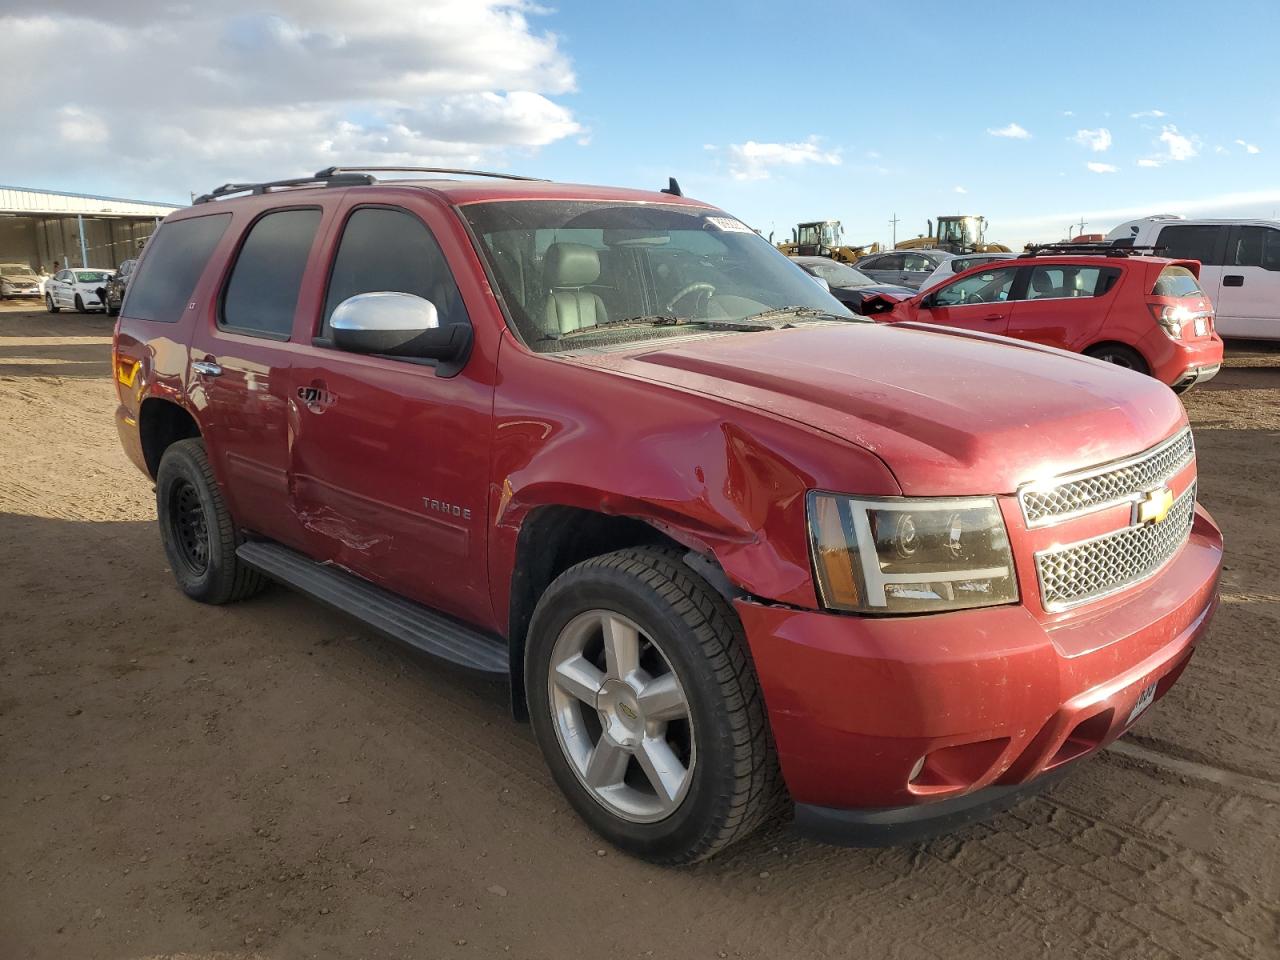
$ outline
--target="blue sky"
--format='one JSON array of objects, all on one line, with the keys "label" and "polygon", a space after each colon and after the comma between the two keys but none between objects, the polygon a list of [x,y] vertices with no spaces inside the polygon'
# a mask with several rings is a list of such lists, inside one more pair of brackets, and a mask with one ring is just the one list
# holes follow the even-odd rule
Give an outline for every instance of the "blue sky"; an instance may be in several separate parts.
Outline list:
[{"label": "blue sky", "polygon": [[[1092,233],[1143,211],[1272,216],[1280,206],[1280,88],[1274,82],[1280,14],[1278,3],[862,3],[750,2],[732,5],[562,3],[550,20],[573,59],[580,92],[563,99],[590,130],[590,148],[557,143],[533,166],[564,177],[656,184],[674,173],[689,194],[723,205],[768,234],[803,219],[840,218],[851,240],[888,240],[892,215],[900,217],[899,239],[924,231],[926,218],[960,211],[987,215],[992,240],[1058,239],[1083,214]],[[840,162],[768,166],[759,179],[745,179],[728,145],[748,143],[804,144],[812,139]],[[994,136],[1018,124],[1028,137]]]},{"label": "blue sky", "polygon": [[[990,239],[1011,243],[1059,239],[1083,216],[1089,233],[1150,212],[1272,217],[1280,208],[1280,107],[1272,79],[1280,28],[1280,4],[1274,2],[1172,3],[808,3],[563,2],[549,8],[521,0],[382,0],[374,7],[342,0],[222,0],[216,10],[179,4],[159,13],[145,0],[7,0],[0,24],[7,41],[0,123],[20,133],[0,139],[0,182],[172,201],[228,180],[296,175],[342,161],[499,167],[558,179],[656,188],[674,174],[689,194],[718,204],[781,239],[798,219],[840,218],[851,242],[888,241],[896,213],[899,239],[923,232],[926,218],[957,212],[986,214]],[[66,46],[89,34],[98,39],[94,57],[66,57]]]}]

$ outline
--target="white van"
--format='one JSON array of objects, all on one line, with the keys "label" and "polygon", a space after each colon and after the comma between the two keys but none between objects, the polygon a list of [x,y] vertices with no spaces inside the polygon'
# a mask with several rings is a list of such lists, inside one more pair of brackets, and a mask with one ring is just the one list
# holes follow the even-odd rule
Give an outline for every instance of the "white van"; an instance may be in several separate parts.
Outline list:
[{"label": "white van", "polygon": [[1155,253],[1164,257],[1193,259],[1201,261],[1200,284],[1214,303],[1216,315],[1215,325],[1220,336],[1280,339],[1280,220],[1185,219],[1175,215],[1157,215],[1121,224],[1108,234],[1107,240],[1118,245],[1162,247]]}]

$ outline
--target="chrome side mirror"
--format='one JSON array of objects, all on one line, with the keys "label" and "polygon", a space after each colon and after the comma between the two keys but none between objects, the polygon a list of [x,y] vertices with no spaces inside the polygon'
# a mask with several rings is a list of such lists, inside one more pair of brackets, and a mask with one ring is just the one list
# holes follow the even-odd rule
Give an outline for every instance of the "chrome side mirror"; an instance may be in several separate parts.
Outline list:
[{"label": "chrome side mirror", "polygon": [[466,323],[441,325],[436,305],[424,298],[403,292],[380,291],[359,294],[342,301],[334,310],[329,324],[333,345],[338,349],[355,353],[382,355],[400,358],[438,361],[437,374],[451,377],[465,362],[471,343],[471,326]]}]

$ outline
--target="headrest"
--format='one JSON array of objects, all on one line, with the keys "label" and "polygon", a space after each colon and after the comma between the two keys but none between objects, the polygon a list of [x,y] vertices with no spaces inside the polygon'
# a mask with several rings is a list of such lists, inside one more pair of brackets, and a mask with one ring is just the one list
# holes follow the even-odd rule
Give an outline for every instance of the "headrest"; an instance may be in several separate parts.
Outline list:
[{"label": "headrest", "polygon": [[596,281],[600,273],[600,265],[598,252],[588,245],[569,242],[555,242],[548,247],[544,260],[544,277],[549,287],[581,287]]}]

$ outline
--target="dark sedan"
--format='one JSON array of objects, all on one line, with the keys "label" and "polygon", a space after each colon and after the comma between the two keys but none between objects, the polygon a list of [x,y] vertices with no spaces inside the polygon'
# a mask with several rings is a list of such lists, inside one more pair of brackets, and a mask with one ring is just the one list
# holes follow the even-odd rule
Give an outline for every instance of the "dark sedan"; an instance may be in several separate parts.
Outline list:
[{"label": "dark sedan", "polygon": [[124,294],[137,262],[134,258],[123,262],[117,271],[108,280],[101,296],[107,315],[114,316],[119,313],[124,298]]},{"label": "dark sedan", "polygon": [[883,312],[891,308],[893,302],[913,296],[916,291],[900,285],[879,283],[851,266],[828,258],[815,256],[797,256],[791,258],[806,272],[825,281],[829,286],[832,295],[855,313],[864,315]]}]

